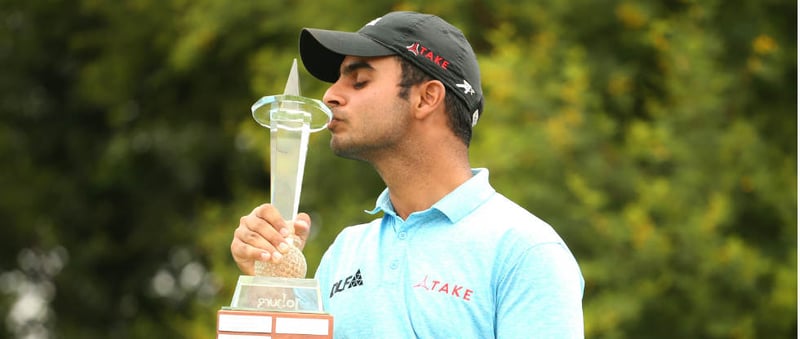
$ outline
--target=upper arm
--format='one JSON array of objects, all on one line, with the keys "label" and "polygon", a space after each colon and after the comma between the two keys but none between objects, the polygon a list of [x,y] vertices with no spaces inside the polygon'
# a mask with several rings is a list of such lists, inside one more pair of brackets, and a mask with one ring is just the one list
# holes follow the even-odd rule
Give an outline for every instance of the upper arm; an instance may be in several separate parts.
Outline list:
[{"label": "upper arm", "polygon": [[514,261],[499,280],[497,288],[496,331],[496,338],[536,337],[541,338],[583,338],[582,298],[584,283],[578,266],[571,252],[561,243],[552,242],[535,245],[513,259]]}]

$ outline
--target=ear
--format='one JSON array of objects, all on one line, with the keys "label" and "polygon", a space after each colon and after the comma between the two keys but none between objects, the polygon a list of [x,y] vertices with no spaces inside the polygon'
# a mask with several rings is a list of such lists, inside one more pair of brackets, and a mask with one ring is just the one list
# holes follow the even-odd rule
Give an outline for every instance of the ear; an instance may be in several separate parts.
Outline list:
[{"label": "ear", "polygon": [[414,108],[416,117],[422,119],[439,110],[443,111],[445,103],[445,95],[446,91],[444,86],[441,81],[435,80],[431,80],[423,83],[418,86],[418,90],[416,93],[418,96],[418,100]]}]

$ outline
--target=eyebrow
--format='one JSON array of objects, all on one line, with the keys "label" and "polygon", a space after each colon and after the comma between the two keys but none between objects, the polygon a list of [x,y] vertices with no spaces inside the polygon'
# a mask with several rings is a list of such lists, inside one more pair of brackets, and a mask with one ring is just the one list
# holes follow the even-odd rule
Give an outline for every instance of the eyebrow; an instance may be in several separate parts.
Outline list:
[{"label": "eyebrow", "polygon": [[364,60],[359,60],[350,63],[342,67],[341,74],[341,76],[346,76],[355,72],[361,69],[374,70],[374,67]]}]

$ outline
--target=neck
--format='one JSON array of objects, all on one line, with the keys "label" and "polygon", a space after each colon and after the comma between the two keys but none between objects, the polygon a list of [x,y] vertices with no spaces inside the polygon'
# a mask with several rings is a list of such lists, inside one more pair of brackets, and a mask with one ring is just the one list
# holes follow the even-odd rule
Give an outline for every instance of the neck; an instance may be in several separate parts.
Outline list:
[{"label": "neck", "polygon": [[429,154],[428,152],[418,152],[401,157],[394,155],[389,159],[372,163],[388,187],[390,198],[397,214],[405,220],[411,213],[427,209],[472,177],[472,174],[465,148],[463,154],[446,156]]}]

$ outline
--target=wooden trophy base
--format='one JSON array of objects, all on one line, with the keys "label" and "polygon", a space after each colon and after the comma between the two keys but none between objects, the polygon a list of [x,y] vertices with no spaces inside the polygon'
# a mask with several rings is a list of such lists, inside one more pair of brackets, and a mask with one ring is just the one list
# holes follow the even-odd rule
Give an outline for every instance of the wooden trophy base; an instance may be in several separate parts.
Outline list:
[{"label": "wooden trophy base", "polygon": [[315,339],[333,338],[333,318],[330,314],[320,313],[304,313],[272,311],[231,309],[220,309],[217,315],[217,339],[263,339],[267,338],[278,339]]}]

